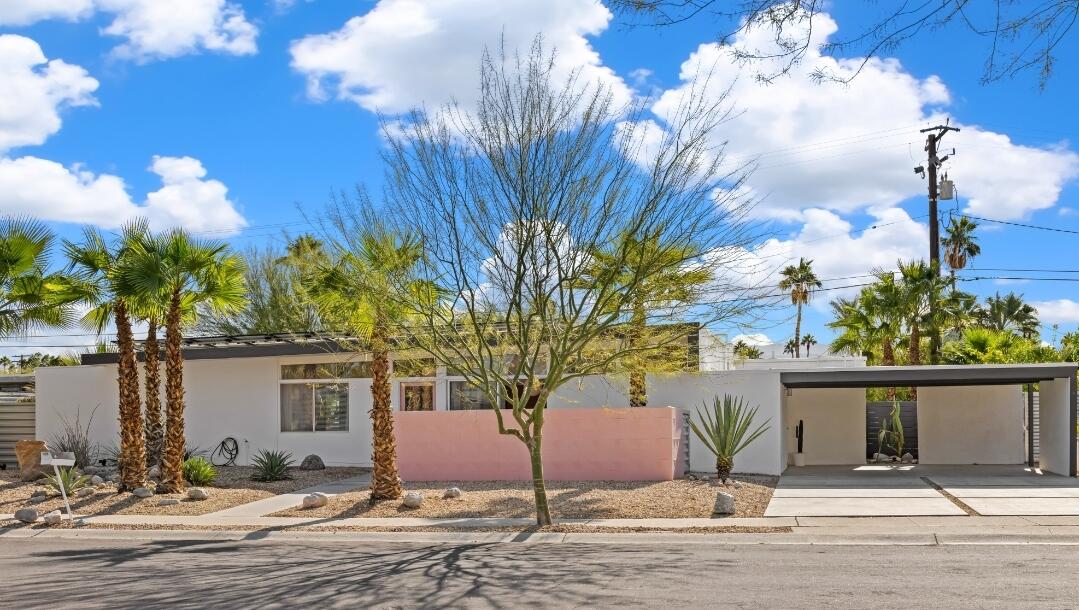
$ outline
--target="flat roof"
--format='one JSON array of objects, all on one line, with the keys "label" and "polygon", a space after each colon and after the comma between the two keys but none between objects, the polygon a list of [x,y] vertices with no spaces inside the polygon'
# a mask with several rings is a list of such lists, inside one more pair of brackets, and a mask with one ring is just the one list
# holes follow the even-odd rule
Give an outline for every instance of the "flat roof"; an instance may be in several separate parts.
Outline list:
[{"label": "flat roof", "polygon": [[965,365],[878,366],[855,368],[826,368],[780,371],[780,381],[786,388],[846,388],[960,386],[983,385],[1009,385],[1031,383],[1051,379],[1072,377],[1076,375],[1078,364],[1062,362],[1057,363]]},{"label": "flat roof", "polygon": [[[281,356],[334,353],[355,351],[356,338],[340,335],[309,333],[270,333],[272,334],[223,335],[183,338],[182,343],[182,353],[185,360]],[[118,360],[118,352],[109,352],[81,354],[82,365],[105,364],[115,364]],[[139,348],[137,355],[140,360],[145,359],[141,348],[143,341],[136,341]],[[164,338],[159,336],[159,344],[164,348]]]}]

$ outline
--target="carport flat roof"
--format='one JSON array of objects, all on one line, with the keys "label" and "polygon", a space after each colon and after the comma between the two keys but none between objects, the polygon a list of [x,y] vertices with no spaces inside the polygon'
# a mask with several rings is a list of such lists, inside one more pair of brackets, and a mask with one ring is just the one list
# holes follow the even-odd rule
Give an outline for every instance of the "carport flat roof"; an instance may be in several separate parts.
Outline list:
[{"label": "carport flat roof", "polygon": [[852,368],[829,368],[781,371],[780,376],[781,383],[788,388],[846,388],[999,385],[1006,385],[1030,383],[1051,379],[1074,377],[1078,366],[1074,363],[1039,363],[1033,364],[904,366],[883,366]]}]

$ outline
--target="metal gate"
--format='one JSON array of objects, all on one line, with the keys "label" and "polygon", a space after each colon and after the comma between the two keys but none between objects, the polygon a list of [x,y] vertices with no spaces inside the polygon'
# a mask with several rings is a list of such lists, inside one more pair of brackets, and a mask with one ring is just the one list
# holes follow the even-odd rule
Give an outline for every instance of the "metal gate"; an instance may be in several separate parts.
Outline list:
[{"label": "metal gate", "polygon": [[[881,421],[887,419],[890,415],[893,405],[891,401],[881,401],[877,402],[866,402],[866,458],[871,459],[878,450],[878,436],[881,426]],[[911,453],[914,458],[918,458],[918,434],[916,401],[900,401],[900,419],[903,425],[905,445],[903,451]]]},{"label": "metal gate", "polygon": [[35,439],[35,408],[34,375],[0,377],[0,464],[18,465],[14,447],[17,441]]}]

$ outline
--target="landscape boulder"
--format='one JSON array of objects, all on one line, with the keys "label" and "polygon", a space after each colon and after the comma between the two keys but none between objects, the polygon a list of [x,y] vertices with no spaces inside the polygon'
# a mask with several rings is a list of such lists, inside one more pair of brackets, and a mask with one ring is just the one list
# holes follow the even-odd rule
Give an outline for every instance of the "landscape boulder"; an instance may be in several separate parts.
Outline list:
[{"label": "landscape boulder", "polygon": [[443,499],[453,499],[460,498],[463,492],[457,487],[453,487],[446,490],[443,495]]},{"label": "landscape boulder", "polygon": [[48,496],[42,495],[40,496],[32,496],[28,501],[28,503],[33,504],[39,504],[47,500]]},{"label": "landscape boulder", "polygon": [[49,450],[47,445],[44,441],[30,440],[19,440],[15,446],[15,451],[20,472],[20,479],[23,481],[32,481],[44,477],[48,471],[41,464],[41,453]]},{"label": "landscape boulder", "polygon": [[97,486],[104,484],[105,480],[100,476],[95,474],[91,478],[90,482],[92,485]]},{"label": "landscape boulder", "polygon": [[319,492],[314,492],[302,498],[302,508],[316,508],[325,506],[328,502],[328,497],[326,494]]},{"label": "landscape boulder", "polygon": [[39,488],[34,490],[31,495],[32,498],[40,497],[44,497],[48,495],[47,490]]},{"label": "landscape boulder", "polygon": [[419,492],[409,492],[404,495],[402,502],[405,507],[415,509],[420,508],[424,500],[424,495]]},{"label": "landscape boulder", "polygon": [[312,454],[305,457],[300,464],[299,469],[304,470],[324,470],[326,467],[322,459],[318,455]]},{"label": "landscape boulder", "polygon": [[140,498],[147,498],[153,495],[153,491],[145,487],[139,487],[132,490],[132,494]]},{"label": "landscape boulder", "polygon": [[161,498],[158,503],[159,506],[168,506],[179,505],[181,502],[181,500],[177,498]]},{"label": "landscape boulder", "polygon": [[903,454],[901,460],[902,463],[907,464],[912,464],[914,460],[913,456],[909,452]]},{"label": "landscape boulder", "polygon": [[23,508],[15,511],[14,516],[15,519],[24,523],[35,523],[38,517],[38,513],[36,509],[30,508]]},{"label": "landscape boulder", "polygon": [[714,505],[713,514],[729,515],[735,513],[735,500],[734,496],[725,492],[718,492]]},{"label": "landscape boulder", "polygon": [[79,497],[86,497],[91,495],[94,493],[94,489],[90,487],[85,487],[80,489],[75,493]]},{"label": "landscape boulder", "polygon": [[205,489],[198,487],[193,487],[188,490],[187,495],[187,499],[192,500],[199,501],[208,499],[209,496],[207,491]]},{"label": "landscape boulder", "polygon": [[55,510],[48,513],[43,516],[43,520],[45,524],[50,526],[59,525],[62,520],[62,514],[59,510]]}]

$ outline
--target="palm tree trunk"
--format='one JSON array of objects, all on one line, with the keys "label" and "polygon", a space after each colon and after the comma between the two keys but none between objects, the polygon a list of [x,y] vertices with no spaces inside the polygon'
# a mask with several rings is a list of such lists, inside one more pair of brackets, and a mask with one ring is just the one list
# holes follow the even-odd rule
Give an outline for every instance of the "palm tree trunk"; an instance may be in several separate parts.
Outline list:
[{"label": "palm tree trunk", "polygon": [[797,306],[796,323],[795,334],[794,339],[795,357],[800,359],[800,328],[802,316],[802,305],[800,302]]},{"label": "palm tree trunk", "polygon": [[646,320],[643,301],[634,302],[632,318],[630,322],[630,330],[629,345],[634,354],[629,379],[629,395],[631,407],[643,407],[647,405],[646,374],[643,367],[642,360],[637,356],[636,352],[645,331]]},{"label": "palm tree trunk", "polygon": [[[882,365],[887,366],[895,366],[895,359],[894,348],[891,340],[886,338],[882,342]],[[893,400],[896,398],[896,387],[887,387],[887,400]]]},{"label": "palm tree trunk", "polygon": [[164,449],[160,466],[161,482],[159,489],[165,493],[176,493],[182,490],[184,486],[182,467],[185,447],[183,371],[181,313],[181,294],[178,288],[172,291],[166,322],[165,350],[166,368],[166,416]]},{"label": "palm tree trunk", "polygon": [[148,464],[160,464],[161,460],[164,429],[161,416],[159,346],[157,339],[157,321],[151,318],[148,323],[147,337],[144,345],[145,413],[145,434]]},{"label": "palm tree trunk", "polygon": [[373,432],[372,477],[370,499],[372,503],[384,500],[397,499],[401,494],[401,485],[396,462],[396,447],[391,400],[391,388],[389,376],[389,362],[388,347],[382,322],[377,320],[373,327],[371,337],[372,369],[372,407],[369,413],[371,418]]},{"label": "palm tree trunk", "polygon": [[138,371],[133,336],[129,317],[124,300],[117,300],[114,306],[114,314],[119,352],[118,371],[120,432],[121,438],[120,457],[118,466],[121,478],[119,487],[121,491],[130,490],[140,487],[145,483],[147,475],[146,456],[141,409],[139,397]]},{"label": "palm tree trunk", "polygon": [[716,458],[717,477],[720,482],[726,482],[730,477],[733,466],[733,459],[729,456],[724,456]]},{"label": "palm tree trunk", "polygon": [[[921,364],[921,356],[920,343],[921,335],[919,323],[915,322],[911,324],[911,328],[908,349],[908,364],[915,365]],[[917,388],[911,388],[914,401],[917,400]]]}]

